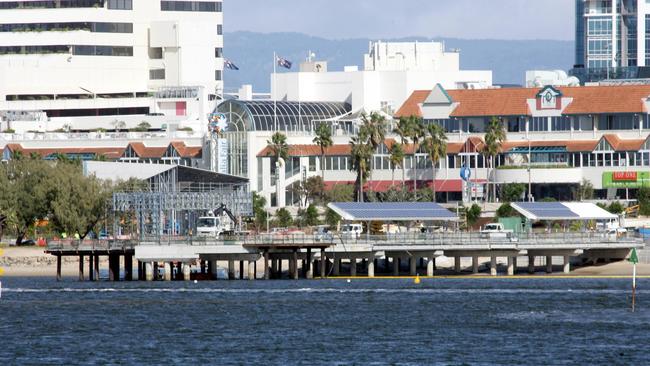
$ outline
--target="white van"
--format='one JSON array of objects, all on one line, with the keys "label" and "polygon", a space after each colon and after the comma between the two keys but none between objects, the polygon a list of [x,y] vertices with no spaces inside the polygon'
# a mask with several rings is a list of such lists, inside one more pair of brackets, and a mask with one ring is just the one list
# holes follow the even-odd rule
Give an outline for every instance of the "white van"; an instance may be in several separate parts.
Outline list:
[{"label": "white van", "polygon": [[344,237],[359,239],[360,238],[362,233],[363,233],[363,229],[362,224],[345,224],[341,225],[341,235]]}]

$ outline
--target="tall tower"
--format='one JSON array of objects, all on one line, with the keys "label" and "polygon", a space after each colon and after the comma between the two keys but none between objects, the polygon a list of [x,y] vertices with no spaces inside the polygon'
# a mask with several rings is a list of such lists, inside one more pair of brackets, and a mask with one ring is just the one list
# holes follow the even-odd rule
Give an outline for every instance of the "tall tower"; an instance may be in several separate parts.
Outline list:
[{"label": "tall tower", "polygon": [[577,67],[596,68],[626,67],[643,66],[650,64],[650,56],[646,51],[646,35],[650,30],[646,26],[646,19],[649,7],[644,0],[576,0],[576,49],[575,62]]}]

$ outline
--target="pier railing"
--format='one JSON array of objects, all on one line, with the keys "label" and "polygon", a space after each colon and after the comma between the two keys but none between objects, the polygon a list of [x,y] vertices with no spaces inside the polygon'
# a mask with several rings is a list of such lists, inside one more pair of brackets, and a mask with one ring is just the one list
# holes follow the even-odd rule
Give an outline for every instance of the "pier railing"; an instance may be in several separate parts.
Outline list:
[{"label": "pier railing", "polygon": [[330,246],[339,245],[367,245],[379,247],[386,246],[442,246],[453,245],[458,246],[497,245],[528,246],[607,244],[633,244],[643,242],[639,236],[632,233],[622,236],[596,232],[529,233],[523,233],[515,234],[509,233],[489,234],[477,232],[441,232],[437,233],[404,233],[373,235],[363,234],[359,236],[335,234],[313,234],[293,233],[289,234],[269,233],[263,233],[255,235],[224,237],[178,236],[168,236],[145,238],[139,242],[144,245],[165,245],[224,246],[235,245],[260,246],[264,245],[291,246],[325,244]]},{"label": "pier railing", "polygon": [[138,243],[139,242],[131,240],[101,240],[89,239],[85,240],[67,239],[59,239],[55,240],[49,240],[47,243],[47,250],[54,251],[89,251],[93,252],[98,251],[129,250],[133,250]]}]

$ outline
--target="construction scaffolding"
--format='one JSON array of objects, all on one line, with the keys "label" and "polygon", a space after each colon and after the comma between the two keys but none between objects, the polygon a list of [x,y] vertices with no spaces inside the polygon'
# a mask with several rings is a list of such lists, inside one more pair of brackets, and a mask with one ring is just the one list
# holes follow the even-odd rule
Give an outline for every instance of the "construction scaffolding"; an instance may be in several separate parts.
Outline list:
[{"label": "construction scaffolding", "polygon": [[219,174],[212,172],[191,168],[176,166],[176,167],[159,173],[143,180],[145,184],[135,187],[132,191],[113,193],[114,232],[115,237],[122,236],[123,227],[136,221],[137,235],[140,241],[160,242],[162,237],[191,236],[196,230],[196,221],[201,216],[224,205],[229,209],[238,220],[237,229],[242,230],[242,218],[252,216],[252,197],[247,179]]}]

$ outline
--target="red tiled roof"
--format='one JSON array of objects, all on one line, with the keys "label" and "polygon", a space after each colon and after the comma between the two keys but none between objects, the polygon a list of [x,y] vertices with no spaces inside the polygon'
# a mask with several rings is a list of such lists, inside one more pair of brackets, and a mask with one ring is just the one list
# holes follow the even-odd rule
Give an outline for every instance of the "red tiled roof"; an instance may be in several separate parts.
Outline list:
[{"label": "red tiled roof", "polygon": [[650,95],[650,85],[627,85],[625,86],[596,86],[574,87],[566,87],[558,88],[565,97],[574,99],[563,112],[563,114],[592,114],[615,113],[647,113],[644,102]]},{"label": "red tiled roof", "polygon": [[176,150],[181,157],[186,158],[191,158],[200,157],[202,154],[202,147],[198,146],[191,147],[186,145],[183,141],[174,141],[170,143]]},{"label": "red tiled roof", "polygon": [[[648,113],[644,101],[650,97],[650,85],[626,85],[624,86],[599,86],[561,87],[557,88],[565,98],[572,98],[571,102],[562,113],[567,115],[586,114],[625,113]],[[541,88],[501,88],[503,89],[446,90],[448,94],[458,106],[451,113],[450,117],[509,116],[519,116],[530,115],[527,100],[534,99]],[[412,115],[422,117],[422,111],[420,107],[432,91],[428,90],[418,90],[413,92],[396,113],[394,117],[406,117]]]},{"label": "red tiled roof", "polygon": [[415,116],[422,117],[422,112],[420,106],[427,98],[431,92],[427,90],[415,90],[409,97],[394,115],[398,118],[403,117]]},{"label": "red tiled roof", "polygon": [[519,116],[530,115],[527,100],[534,99],[539,90],[536,88],[505,88],[501,89],[452,90],[447,91],[453,101],[460,104],[451,113],[451,117],[499,116]]}]

